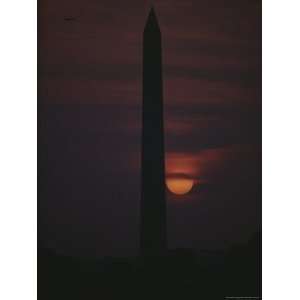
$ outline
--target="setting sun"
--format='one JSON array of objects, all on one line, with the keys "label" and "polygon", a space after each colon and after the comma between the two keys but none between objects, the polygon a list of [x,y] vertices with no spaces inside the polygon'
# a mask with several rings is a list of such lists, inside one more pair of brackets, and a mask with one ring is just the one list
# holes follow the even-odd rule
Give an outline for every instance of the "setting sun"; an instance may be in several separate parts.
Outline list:
[{"label": "setting sun", "polygon": [[177,195],[182,195],[186,194],[191,191],[192,187],[193,187],[194,183],[193,179],[188,178],[184,177],[170,177],[166,179],[166,184],[169,190],[173,193]]}]

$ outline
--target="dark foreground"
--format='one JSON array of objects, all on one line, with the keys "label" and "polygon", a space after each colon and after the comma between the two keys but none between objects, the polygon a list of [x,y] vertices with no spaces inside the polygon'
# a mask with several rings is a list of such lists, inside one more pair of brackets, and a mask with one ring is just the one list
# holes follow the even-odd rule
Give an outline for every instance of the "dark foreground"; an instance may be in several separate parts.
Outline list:
[{"label": "dark foreground", "polygon": [[227,299],[224,297],[261,297],[261,250],[259,240],[254,239],[248,244],[235,249],[225,254],[219,254],[205,253],[195,254],[188,250],[179,250],[169,251],[166,255],[147,259],[137,258],[106,258],[98,260],[59,256],[48,250],[40,248],[38,252],[38,300],[81,299],[91,300],[96,299],[186,299]]}]

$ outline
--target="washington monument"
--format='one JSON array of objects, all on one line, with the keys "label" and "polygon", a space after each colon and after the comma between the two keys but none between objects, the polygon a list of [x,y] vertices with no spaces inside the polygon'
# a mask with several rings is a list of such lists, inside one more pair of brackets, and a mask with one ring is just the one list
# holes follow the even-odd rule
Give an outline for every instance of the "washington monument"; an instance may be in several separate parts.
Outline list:
[{"label": "washington monument", "polygon": [[141,255],[158,255],[163,253],[167,249],[166,226],[166,211],[165,188],[165,166],[164,143],[163,108],[162,64],[161,43],[161,35],[159,26],[153,7],[150,12],[144,29],[143,42],[143,101],[142,124],[142,177],[141,200],[141,228],[140,245]]}]

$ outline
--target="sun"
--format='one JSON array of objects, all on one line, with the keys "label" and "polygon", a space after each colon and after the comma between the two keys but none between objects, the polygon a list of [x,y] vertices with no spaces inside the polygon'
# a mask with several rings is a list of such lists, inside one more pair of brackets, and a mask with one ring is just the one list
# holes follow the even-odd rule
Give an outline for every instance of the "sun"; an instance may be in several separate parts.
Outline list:
[{"label": "sun", "polygon": [[194,180],[185,176],[168,176],[166,180],[166,184],[170,192],[177,195],[184,195],[191,191],[193,187],[194,183]]}]

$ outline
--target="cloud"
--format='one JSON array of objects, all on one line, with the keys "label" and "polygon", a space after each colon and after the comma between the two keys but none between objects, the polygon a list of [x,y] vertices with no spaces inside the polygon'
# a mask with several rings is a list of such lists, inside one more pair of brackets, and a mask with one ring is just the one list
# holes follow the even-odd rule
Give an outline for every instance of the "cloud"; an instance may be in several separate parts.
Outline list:
[{"label": "cloud", "polygon": [[203,79],[209,81],[220,81],[232,83],[236,83],[240,84],[244,86],[255,86],[258,80],[257,71],[256,69],[250,70],[252,69],[230,68],[214,68],[192,67],[187,67],[172,65],[168,65],[164,67],[167,78],[174,78],[197,79]]},{"label": "cloud", "polygon": [[88,64],[63,64],[39,65],[39,78],[56,79],[64,79],[68,80],[72,79],[85,80],[117,81],[124,81],[129,82],[133,80],[137,80],[141,75],[141,68],[139,65],[127,64],[100,64],[102,63]]}]

